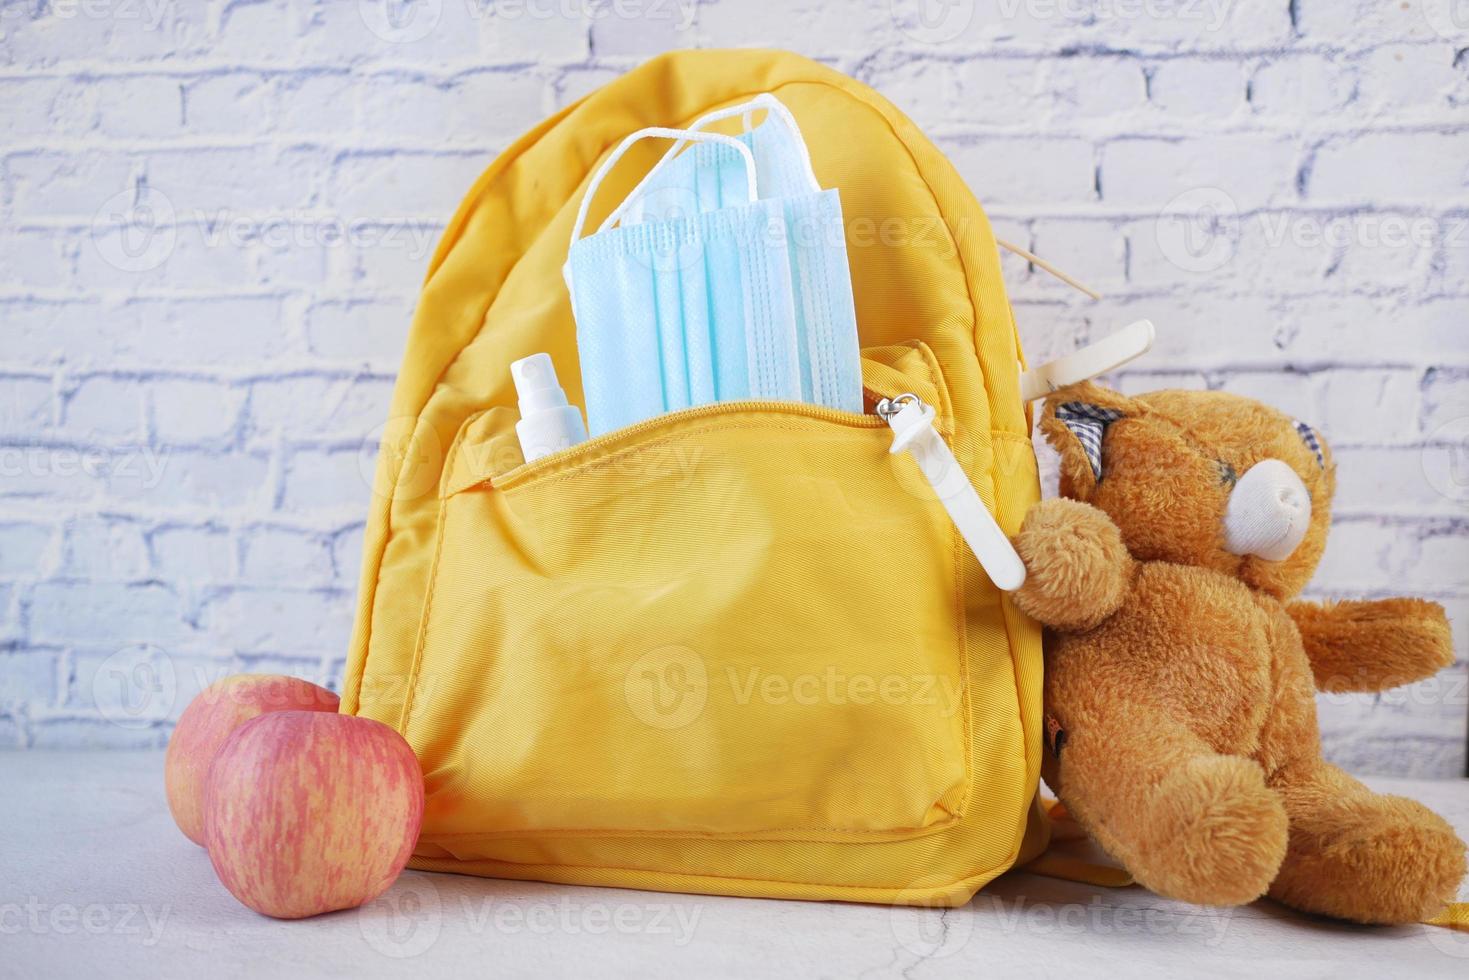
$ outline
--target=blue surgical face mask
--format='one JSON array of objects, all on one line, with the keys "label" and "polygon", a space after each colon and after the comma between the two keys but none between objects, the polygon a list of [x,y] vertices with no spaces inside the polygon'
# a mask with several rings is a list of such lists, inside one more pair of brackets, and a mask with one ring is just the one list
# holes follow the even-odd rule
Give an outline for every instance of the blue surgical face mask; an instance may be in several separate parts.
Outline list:
[{"label": "blue surgical face mask", "polygon": [[[796,325],[797,299],[790,270],[785,206],[779,200],[758,200],[753,157],[744,145],[725,135],[647,129],[628,138],[593,177],[578,217],[566,269],[575,315],[589,430],[593,436],[669,411],[709,402],[748,399],[800,400],[802,386]],[[699,207],[697,186],[683,189],[688,196],[681,215],[603,230],[577,241],[590,197],[609,168],[634,140],[652,135],[693,138],[730,149],[739,171],[738,179],[716,166],[705,172],[716,204],[738,195],[737,201],[705,211]]]},{"label": "blue surgical face mask", "polygon": [[[862,411],[859,343],[840,200],[837,191],[819,189],[806,147],[789,109],[768,93],[749,102],[711,113],[689,127],[697,132],[717,120],[765,109],[768,115],[761,124],[735,138],[747,148],[755,163],[759,196],[763,200],[779,200],[784,205],[801,378],[800,400],[855,412]],[[691,209],[709,210],[732,205],[745,194],[741,153],[725,142],[704,141],[679,152],[676,145],[602,225],[667,220],[688,214]]]}]

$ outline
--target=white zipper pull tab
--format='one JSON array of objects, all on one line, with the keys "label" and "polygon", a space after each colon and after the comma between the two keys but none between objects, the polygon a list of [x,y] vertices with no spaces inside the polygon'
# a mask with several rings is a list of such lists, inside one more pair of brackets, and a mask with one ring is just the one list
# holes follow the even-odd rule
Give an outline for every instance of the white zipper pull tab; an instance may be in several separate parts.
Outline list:
[{"label": "white zipper pull tab", "polygon": [[1026,568],[1007,537],[983,503],[950,449],[934,426],[935,410],[910,392],[891,399],[883,399],[876,407],[877,414],[895,431],[890,453],[909,452],[982,567],[997,587],[1006,591],[1014,591],[1025,582]]}]

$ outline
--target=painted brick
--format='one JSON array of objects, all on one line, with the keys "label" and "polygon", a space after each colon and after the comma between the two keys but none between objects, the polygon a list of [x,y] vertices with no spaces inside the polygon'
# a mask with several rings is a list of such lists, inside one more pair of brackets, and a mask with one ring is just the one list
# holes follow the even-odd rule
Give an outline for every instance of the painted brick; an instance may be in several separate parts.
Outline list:
[{"label": "painted brick", "polygon": [[1469,372],[1433,368],[1426,372],[1421,388],[1423,403],[1422,431],[1426,435],[1431,435],[1450,425],[1458,425],[1469,434]]},{"label": "painted brick", "polygon": [[447,219],[455,209],[464,190],[491,160],[485,154],[470,152],[421,152],[373,151],[350,154],[336,162],[329,202],[332,207],[357,219],[392,216],[424,216]]},{"label": "painted brick", "polygon": [[176,593],[160,584],[127,585],[98,582],[55,581],[39,583],[32,592],[29,608],[31,635],[34,639],[63,643],[79,642],[100,644],[155,643],[166,647],[189,637],[194,629],[184,618],[182,605]]},{"label": "painted brick", "polygon": [[23,439],[19,444],[0,445],[0,496],[72,503],[96,497],[103,488],[110,452],[99,448],[38,444]]},{"label": "painted brick", "polygon": [[358,524],[341,531],[333,536],[331,544],[333,566],[336,580],[345,587],[356,588],[363,559],[363,551],[364,525]]},{"label": "painted brick", "polygon": [[76,277],[76,255],[81,236],[67,236],[45,228],[0,228],[0,284],[24,288],[58,288],[70,284]]},{"label": "painted brick", "polygon": [[155,442],[167,445],[186,445],[227,439],[236,432],[246,395],[245,391],[218,382],[171,379],[158,379],[150,384],[148,393],[151,401],[151,432]]},{"label": "painted brick", "polygon": [[[549,88],[544,78],[535,72],[517,71],[478,71],[458,76],[450,89],[452,94],[444,124],[426,134],[426,139],[435,144],[455,139],[493,146],[496,153],[540,121],[550,110]],[[396,116],[413,112],[414,107],[398,101]],[[364,126],[373,125],[373,120],[364,118]],[[489,159],[481,159],[482,166],[488,166]]]},{"label": "painted brick", "polygon": [[3,22],[6,46],[0,49],[0,63],[38,66],[101,58],[127,63],[199,52],[206,33],[206,9],[201,5],[183,5],[154,0],[133,3],[110,0],[89,3],[84,0],[61,0],[43,5],[8,5]]},{"label": "painted brick", "polygon": [[[859,0],[855,4],[839,6],[815,0],[803,0],[763,5],[759,15],[752,17],[748,4],[732,0],[718,0],[710,3],[700,3],[697,9],[697,31],[699,36],[718,38],[721,45],[735,47],[772,45],[788,46],[793,38],[807,38],[811,42],[804,46],[814,55],[869,50],[878,38],[891,33],[896,6],[876,0]],[[604,33],[610,33],[615,26],[627,34],[637,34],[642,26],[632,19],[615,24],[610,23]],[[688,0],[679,0],[679,4],[663,4],[665,8],[687,7]]]},{"label": "painted brick", "polygon": [[[1431,202],[1445,198],[1462,199],[1469,184],[1463,161],[1469,157],[1469,133],[1365,133],[1351,138],[1336,137],[1318,150],[1310,174],[1307,193],[1311,200],[1357,202],[1378,198]],[[1384,174],[1391,178],[1387,188],[1381,184]]]},{"label": "painted brick", "polygon": [[1353,72],[1330,57],[1319,55],[1297,55],[1272,58],[1259,66],[1249,80],[1249,103],[1256,112],[1289,118],[1297,118],[1339,110],[1354,97],[1356,84]]},{"label": "painted brick", "polygon": [[1372,0],[1297,0],[1297,26],[1303,38],[1312,42],[1354,47],[1365,47],[1385,38],[1395,39],[1434,40],[1441,37],[1435,30],[1436,24],[1453,22],[1438,20],[1447,12],[1446,7],[1453,0],[1426,0],[1422,3],[1392,4],[1377,3]]},{"label": "painted brick", "polygon": [[83,517],[71,521],[66,530],[65,554],[62,572],[67,578],[97,581],[108,581],[138,579],[146,576],[150,562],[142,527],[139,523],[99,517]]},{"label": "painted brick", "polygon": [[[0,703],[27,703],[45,705],[54,704],[58,696],[56,650],[52,648],[22,648],[0,650]],[[0,735],[0,744],[4,744],[4,738]]]},{"label": "painted brick", "polygon": [[[1368,50],[1358,60],[1361,67],[1359,97],[1375,110],[1440,112],[1455,105],[1462,105],[1467,83],[1463,71],[1456,67],[1457,46],[1439,44],[1387,44]],[[1469,40],[1469,30],[1464,37]]]},{"label": "painted brick", "polygon": [[287,462],[281,505],[284,510],[310,513],[329,512],[349,514],[366,507],[371,491],[375,457],[375,441],[365,437],[359,446],[350,449],[332,450],[304,450],[294,453]]},{"label": "painted brick", "polygon": [[1383,515],[1409,515],[1430,517],[1444,510],[1445,499],[1425,475],[1422,448],[1346,447],[1333,451],[1338,467],[1336,496],[1333,510],[1335,514],[1373,518]]},{"label": "painted brick", "polygon": [[272,80],[274,115],[273,129],[278,132],[318,140],[350,133],[357,127],[357,118],[353,107],[356,100],[358,82],[345,70],[319,71],[279,76]]},{"label": "painted brick", "polygon": [[261,2],[229,4],[220,10],[218,24],[210,38],[209,54],[230,62],[246,61],[288,65],[302,59],[298,40],[304,27],[303,21],[307,8],[292,4],[287,0],[261,0]]},{"label": "painted brick", "polygon": [[611,68],[593,67],[571,67],[560,74],[553,84],[555,105],[558,109],[570,104],[617,78],[622,73]]},{"label": "painted brick", "polygon": [[[1462,301],[1445,298],[1426,298],[1403,305],[1395,298],[1362,297],[1329,291],[1314,295],[1281,299],[1276,315],[1282,326],[1280,349],[1291,358],[1344,366],[1364,366],[1416,364],[1464,365],[1469,352],[1463,343]],[[1381,330],[1391,323],[1391,340],[1387,343]],[[1374,327],[1363,336],[1354,333],[1368,323]]]},{"label": "painted brick", "polygon": [[985,138],[965,141],[940,140],[940,145],[970,187],[982,201],[998,205],[1081,203],[1095,200],[1095,155],[1091,142],[1080,139],[1033,139]]},{"label": "painted brick", "polygon": [[191,220],[223,221],[236,212],[255,214],[266,211],[310,208],[317,203],[317,180],[326,168],[324,152],[306,148],[275,149],[260,147],[207,146],[195,148],[161,150],[149,153],[146,163],[149,186],[164,196],[177,214]]},{"label": "painted brick", "polygon": [[188,134],[237,136],[268,131],[271,121],[272,89],[261,75],[251,72],[227,72],[187,79],[181,87],[181,115],[184,129]]},{"label": "painted brick", "polygon": [[1401,590],[1404,586],[1398,576],[1417,559],[1417,541],[1401,527],[1372,519],[1344,517],[1336,519],[1328,534],[1326,550],[1312,584],[1313,588],[1357,594],[1388,589]]},{"label": "painted brick", "polygon": [[154,571],[163,579],[193,588],[200,584],[227,581],[234,577],[235,567],[233,540],[228,532],[216,527],[161,527],[149,536],[149,545]]},{"label": "painted brick", "polygon": [[679,45],[690,36],[699,9],[695,0],[671,0],[661,3],[608,5],[596,10],[591,20],[589,40],[591,49],[599,56],[635,56],[646,57]]},{"label": "painted brick", "polygon": [[243,651],[318,653],[341,650],[347,642],[350,629],[350,604],[345,601],[324,602],[329,596],[321,592],[263,588],[234,590],[208,603],[205,608],[204,621],[213,634],[230,636],[235,647]]},{"label": "painted brick", "polygon": [[[35,137],[83,134],[95,128],[98,121],[98,103],[104,91],[98,86],[79,85],[64,78],[9,78],[5,83],[7,98],[7,129],[12,139],[19,140]],[[0,30],[8,27],[8,17],[0,14]]]},{"label": "painted brick", "polygon": [[1246,79],[1241,66],[1233,60],[1180,59],[1163,62],[1152,70],[1149,88],[1149,101],[1166,114],[1196,119],[1203,117],[1225,117],[1242,108],[1245,102]]},{"label": "painted brick", "polygon": [[50,427],[54,408],[53,385],[49,379],[35,376],[0,376],[0,438],[26,440],[34,436],[38,430]]},{"label": "painted brick", "polygon": [[20,578],[35,579],[52,572],[50,557],[55,534],[49,526],[30,524],[8,524],[0,524],[0,576],[7,578]]},{"label": "painted brick", "polygon": [[314,305],[308,312],[306,325],[307,343],[312,353],[327,360],[346,361],[367,361],[392,365],[394,369],[403,352],[412,310],[408,303],[378,300],[344,301],[335,300]]},{"label": "painted brick", "polygon": [[[127,299],[120,301],[23,299],[7,302],[0,299],[0,313],[6,325],[6,358],[10,364],[67,364],[73,367],[113,365],[120,361],[187,366],[236,366],[248,362],[269,362],[287,349],[279,298],[218,296],[208,299]],[[232,329],[219,329],[220,322],[233,324]]]},{"label": "painted brick", "polygon": [[[1112,288],[1126,279],[1127,240],[1114,226],[1104,222],[1087,222],[1046,219],[1034,222],[1031,251],[1095,290]],[[1049,285],[1058,290],[1068,291],[1072,288],[1039,269],[1036,274],[1042,285]]]},{"label": "painted brick", "polygon": [[62,428],[69,434],[115,442],[141,442],[145,431],[144,388],[134,379],[101,376],[84,379],[67,396],[64,403]]},{"label": "painted brick", "polygon": [[367,223],[351,245],[350,256],[350,276],[355,282],[370,283],[375,289],[403,296],[412,296],[422,284],[425,272],[444,227],[440,224],[413,220],[386,220]]},{"label": "painted brick", "polygon": [[604,6],[585,4],[548,4],[527,0],[498,0],[494,4],[479,0],[470,0],[469,12],[478,21],[481,52],[488,61],[513,64],[525,61],[528,52],[533,52],[538,61],[581,61],[590,53],[587,15],[596,16]]},{"label": "painted brick", "polygon": [[[430,4],[398,5],[345,3],[321,5],[295,19],[300,41],[300,55],[305,61],[350,64],[366,57],[387,61],[428,64],[472,60],[479,54],[479,22],[486,7],[478,2],[445,2]],[[262,25],[266,30],[280,22],[276,17]],[[259,41],[251,38],[250,49],[254,49]]]},{"label": "painted brick", "polygon": [[21,641],[29,631],[29,623],[22,610],[20,599],[20,588],[11,584],[0,584],[0,643],[10,644]]},{"label": "painted brick", "polygon": [[1186,140],[1149,138],[1117,140],[1106,145],[1101,152],[1101,198],[1110,204],[1134,205],[1158,210],[1182,193],[1208,188],[1221,189],[1239,210],[1245,211],[1293,197],[1298,154],[1290,140],[1266,135],[1203,136]]},{"label": "painted brick", "polygon": [[105,455],[100,467],[109,499],[118,503],[165,511],[181,506],[231,509],[260,504],[269,499],[270,462],[264,454],[242,452],[220,454],[202,450],[177,450],[164,447],[148,447],[138,450],[118,451]]},{"label": "painted brick", "polygon": [[390,379],[336,378],[304,376],[256,382],[251,388],[248,428],[252,434],[277,433],[300,435],[315,433],[362,435],[386,419],[392,384]]},{"label": "painted brick", "polygon": [[103,135],[126,138],[158,138],[178,135],[183,129],[183,90],[179,79],[170,76],[111,77],[99,85],[98,109],[98,129]]},{"label": "painted brick", "polygon": [[327,583],[332,577],[331,554],[327,540],[321,535],[281,528],[257,528],[245,537],[242,564],[242,579],[263,584],[284,584],[291,587]]},{"label": "painted brick", "polygon": [[1410,370],[1375,371],[1336,370],[1322,373],[1317,384],[1317,413],[1310,417],[1331,419],[1332,430],[1326,437],[1334,443],[1349,444],[1402,444],[1416,441],[1421,400],[1421,373]]},{"label": "painted brick", "polygon": [[1305,420],[1319,417],[1311,378],[1301,375],[1282,376],[1277,372],[1242,371],[1229,374],[1221,386],[1221,390],[1266,402],[1291,416]]},{"label": "painted brick", "polygon": [[1134,110],[1146,101],[1144,75],[1138,64],[1112,58],[1076,58],[1054,63],[1025,58],[988,58],[958,61],[922,59],[907,59],[874,68],[869,82],[909,113],[920,126],[954,125],[1029,128],[1048,114],[1074,115],[1081,118],[1114,115]]},{"label": "painted brick", "polygon": [[[119,220],[96,224],[70,238],[60,239],[75,252],[76,271],[67,279],[88,282],[98,289],[123,292],[166,289],[182,281],[197,288],[230,292],[259,279],[249,243],[235,230],[240,226],[217,213],[195,216],[172,214],[173,222],[167,223],[169,212],[118,210]],[[155,214],[161,222],[153,224]]]},{"label": "painted brick", "polygon": [[106,220],[105,206],[120,193],[132,193],[137,164],[123,152],[98,150],[69,153],[46,150],[13,153],[5,163],[9,178],[12,214],[21,218],[66,218],[87,221]]}]

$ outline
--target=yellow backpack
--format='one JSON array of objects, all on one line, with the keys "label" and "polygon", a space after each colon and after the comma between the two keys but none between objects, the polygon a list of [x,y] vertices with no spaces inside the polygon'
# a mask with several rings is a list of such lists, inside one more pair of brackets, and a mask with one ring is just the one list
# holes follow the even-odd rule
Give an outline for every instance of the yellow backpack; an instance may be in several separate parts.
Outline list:
[{"label": "yellow backpack", "polygon": [[[1012,534],[1039,493],[1027,412],[1019,391],[1020,349],[991,231],[980,206],[948,161],[898,109],[866,86],[800,56],[770,51],[691,51],[662,55],[552,117],[506,150],[471,188],[429,266],[383,440],[341,709],[393,725],[422,760],[428,802],[413,867],[502,877],[733,895],[957,905],[1001,872],[1042,852],[1048,827],[1036,800],[1041,742],[1041,633],[988,581],[909,456],[889,454],[893,434],[872,409],[877,400],[911,392],[937,410],[937,426],[1003,530]],[[798,118],[822,186],[840,189],[861,336],[866,414],[792,403],[719,403],[654,418],[525,465],[516,440],[510,361],[548,350],[574,402],[581,402],[574,322],[559,267],[588,176],[626,134],[646,126],[684,126],[707,111],[773,92]],[[617,164],[590,209],[594,228],[667,147],[642,142]]]}]

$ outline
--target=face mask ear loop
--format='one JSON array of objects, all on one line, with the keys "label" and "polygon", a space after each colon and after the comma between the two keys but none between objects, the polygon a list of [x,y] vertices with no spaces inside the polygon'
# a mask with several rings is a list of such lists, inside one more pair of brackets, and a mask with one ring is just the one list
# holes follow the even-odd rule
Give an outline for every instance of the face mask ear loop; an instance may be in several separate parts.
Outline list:
[{"label": "face mask ear loop", "polygon": [[[763,93],[748,101],[708,113],[690,124],[685,133],[697,133],[709,124],[738,115],[746,115],[745,130],[751,129],[749,115],[762,108],[779,118],[795,138],[795,142],[807,180],[813,192],[819,192],[821,188],[815,175],[808,149],[797,123],[786,106],[769,93]],[[624,204],[605,219],[597,231],[603,231],[612,226],[615,218],[620,218],[625,207],[637,199],[657,172],[674,158],[687,142],[697,138],[686,135],[675,143],[625,198]]]},{"label": "face mask ear loop", "polygon": [[[688,126],[689,131],[700,131],[708,124],[739,115],[748,115],[759,109],[764,109],[778,118],[795,138],[801,158],[802,168],[813,191],[821,190],[814,172],[809,152],[799,126],[790,110],[772,94],[767,92],[758,95],[746,102],[713,111],[699,118]],[[673,156],[682,146],[676,143],[666,156]]]},{"label": "face mask ear loop", "polygon": [[[682,141],[719,143],[733,147],[740,155],[746,169],[748,197],[752,203],[758,200],[758,193],[755,162],[749,149],[740,141],[727,135],[659,127],[650,127],[634,132],[625,138],[594,173],[581,200],[568,245],[568,249],[580,239],[591,203],[601,183],[609,171],[634,144],[647,138],[667,138]],[[603,224],[602,231],[619,216],[635,195],[630,194],[618,206]],[[563,277],[570,290],[572,284],[569,258],[563,265]],[[669,157],[665,156],[654,169],[655,172]]]}]

